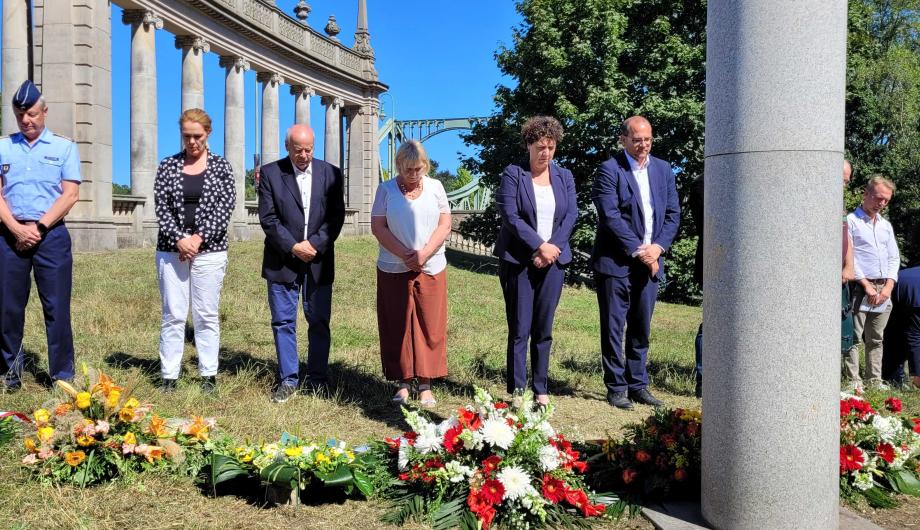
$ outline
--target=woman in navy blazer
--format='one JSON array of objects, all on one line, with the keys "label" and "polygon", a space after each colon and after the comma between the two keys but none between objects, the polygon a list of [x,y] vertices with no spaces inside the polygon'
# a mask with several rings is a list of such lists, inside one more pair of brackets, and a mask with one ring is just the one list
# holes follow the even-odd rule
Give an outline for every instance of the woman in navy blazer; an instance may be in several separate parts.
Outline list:
[{"label": "woman in navy blazer", "polygon": [[518,165],[511,164],[504,170],[496,200],[502,223],[493,253],[500,259],[499,276],[505,301],[508,326],[507,359],[507,391],[518,395],[526,389],[528,380],[527,367],[528,340],[531,359],[531,387],[540,406],[548,404],[548,370],[554,314],[559,301],[563,284],[565,267],[572,259],[569,241],[578,213],[574,180],[571,172],[552,163],[556,147],[563,137],[562,125],[553,117],[537,116],[528,120],[522,128],[522,138],[529,155],[528,161]]}]

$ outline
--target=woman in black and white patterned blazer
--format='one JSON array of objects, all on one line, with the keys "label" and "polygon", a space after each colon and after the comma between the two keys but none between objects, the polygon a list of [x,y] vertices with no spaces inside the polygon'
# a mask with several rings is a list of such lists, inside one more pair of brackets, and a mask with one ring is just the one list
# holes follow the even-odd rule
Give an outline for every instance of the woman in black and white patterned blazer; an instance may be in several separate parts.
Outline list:
[{"label": "woman in black and white patterned blazer", "polygon": [[159,350],[162,376],[161,391],[172,392],[179,376],[185,340],[185,325],[191,299],[191,305],[202,390],[209,393],[215,391],[219,346],[219,309],[220,293],[227,264],[228,225],[234,210],[236,198],[233,169],[226,159],[209,151],[207,141],[212,128],[209,116],[202,109],[188,109],[182,113],[179,121],[183,151],[162,160],[158,168],[154,188],[155,210],[159,225],[156,257],[157,275],[162,301],[162,319]]}]

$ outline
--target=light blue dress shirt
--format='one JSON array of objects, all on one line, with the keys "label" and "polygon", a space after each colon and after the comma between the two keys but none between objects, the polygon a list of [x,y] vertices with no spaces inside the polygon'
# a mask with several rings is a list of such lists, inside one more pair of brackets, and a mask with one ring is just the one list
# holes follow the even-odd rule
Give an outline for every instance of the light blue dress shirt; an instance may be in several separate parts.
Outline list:
[{"label": "light blue dress shirt", "polygon": [[0,139],[0,173],[3,179],[2,194],[15,219],[22,221],[37,221],[46,212],[62,193],[64,180],[80,183],[80,160],[77,146],[73,140],[54,134],[46,127],[32,146],[20,132]]}]

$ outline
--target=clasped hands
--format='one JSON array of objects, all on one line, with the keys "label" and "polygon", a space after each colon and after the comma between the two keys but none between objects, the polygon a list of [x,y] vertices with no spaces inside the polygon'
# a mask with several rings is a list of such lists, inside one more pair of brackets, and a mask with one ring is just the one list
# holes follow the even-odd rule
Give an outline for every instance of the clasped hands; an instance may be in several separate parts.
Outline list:
[{"label": "clasped hands", "polygon": [[407,249],[403,256],[403,260],[407,268],[414,272],[421,272],[423,267],[431,256],[431,252],[423,248],[418,250]]},{"label": "clasped hands", "polygon": [[36,223],[30,222],[25,223],[17,222],[13,225],[9,227],[16,239],[15,249],[21,252],[33,248],[41,241],[42,237],[39,231]]},{"label": "clasped hands", "polygon": [[650,269],[650,276],[655,277],[659,271],[659,265],[658,261],[662,252],[662,247],[653,243],[639,245],[637,250],[636,257]]},{"label": "clasped hands", "polygon": [[191,261],[199,252],[200,247],[204,239],[198,234],[194,234],[183,238],[177,241],[176,245],[179,251],[179,260],[183,262],[186,261]]},{"label": "clasped hands", "polygon": [[889,288],[888,283],[880,290],[876,290],[874,286],[870,284],[870,285],[866,290],[866,299],[869,305],[874,306],[882,305],[887,302],[891,295],[892,288]]},{"label": "clasped hands", "polygon": [[294,256],[303,261],[309,263],[316,257],[317,251],[307,239],[294,245],[292,252]]},{"label": "clasped hands", "polygon": [[532,261],[537,268],[544,268],[554,263],[558,258],[562,251],[554,244],[548,242],[544,242],[537,248],[532,257]]}]

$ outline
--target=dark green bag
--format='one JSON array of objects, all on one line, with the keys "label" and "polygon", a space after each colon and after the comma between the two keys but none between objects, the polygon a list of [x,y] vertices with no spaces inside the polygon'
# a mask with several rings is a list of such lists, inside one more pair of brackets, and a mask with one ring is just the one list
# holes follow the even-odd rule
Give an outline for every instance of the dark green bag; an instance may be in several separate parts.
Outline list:
[{"label": "dark green bag", "polygon": [[855,331],[853,315],[853,302],[850,295],[849,283],[843,283],[842,292],[842,309],[841,344],[842,352],[846,352],[850,350],[855,343]]}]

